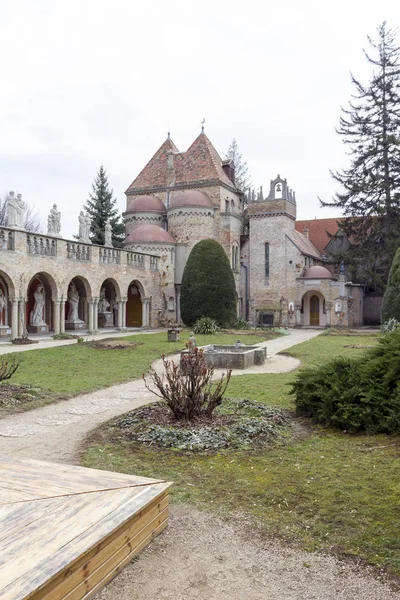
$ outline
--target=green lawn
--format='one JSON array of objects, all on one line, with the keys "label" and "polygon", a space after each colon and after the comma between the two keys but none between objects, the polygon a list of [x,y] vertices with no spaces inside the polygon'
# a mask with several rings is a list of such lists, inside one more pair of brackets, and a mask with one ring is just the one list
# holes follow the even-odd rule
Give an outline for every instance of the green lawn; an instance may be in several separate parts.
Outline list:
[{"label": "green lawn", "polygon": [[[10,361],[15,355],[20,364],[19,368],[10,383],[28,384],[46,389],[63,397],[83,393],[139,378],[148,370],[152,362],[164,354],[170,354],[184,349],[189,337],[189,331],[182,331],[180,342],[167,342],[167,333],[143,334],[121,338],[122,341],[130,341],[141,344],[133,348],[121,349],[101,349],[92,347],[87,343],[23,352],[6,355]],[[198,346],[211,343],[232,344],[238,340],[238,333],[219,333],[212,335],[196,335]],[[243,341],[248,345],[276,337],[278,333],[258,332],[251,335],[242,336]]]},{"label": "green lawn", "polygon": [[[199,507],[224,513],[240,512],[253,519],[267,535],[274,535],[309,550],[320,550],[358,557],[400,576],[400,439],[387,436],[357,436],[313,426],[297,419],[297,436],[292,443],[259,452],[221,452],[217,454],[186,454],[133,447],[125,440],[111,437],[111,429],[106,425],[101,428],[96,441],[91,442],[82,457],[82,464],[91,467],[135,473],[175,481],[172,493],[175,502],[190,502]],[[234,376],[227,391],[230,396],[251,398],[277,406],[293,409],[293,402],[288,393],[294,373]],[[291,348],[290,354],[302,359],[304,365],[320,364],[338,355],[359,356],[365,351],[362,347],[351,348],[346,346],[368,346],[376,343],[377,336],[320,336],[312,340]]]}]

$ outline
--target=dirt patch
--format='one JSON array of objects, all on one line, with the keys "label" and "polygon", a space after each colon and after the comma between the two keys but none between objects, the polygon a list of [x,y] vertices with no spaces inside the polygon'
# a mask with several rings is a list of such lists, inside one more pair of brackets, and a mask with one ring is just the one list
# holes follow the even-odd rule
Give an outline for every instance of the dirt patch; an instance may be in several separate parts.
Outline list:
[{"label": "dirt patch", "polygon": [[124,349],[133,349],[139,346],[141,346],[144,344],[142,342],[126,341],[122,339],[107,338],[107,339],[96,341],[91,341],[86,343],[92,348],[99,349],[117,350]]},{"label": "dirt patch", "polygon": [[343,346],[344,348],[361,349],[370,349],[374,347],[373,345],[357,344],[347,344]]},{"label": "dirt patch", "polygon": [[353,600],[358,597],[367,600],[399,600],[400,596],[385,580],[379,580],[373,570],[352,562],[345,562],[320,554],[301,551],[275,540],[259,535],[251,522],[239,515],[234,515],[228,521],[183,505],[171,507],[170,526],[150,546],[129,564],[124,569],[108,586],[95,596],[95,600],[293,600],[301,598],[305,600]]},{"label": "dirt patch", "polygon": [[15,385],[2,383],[0,386],[0,408],[9,409],[16,409],[21,408],[25,405],[43,398],[43,399],[47,398],[47,394],[39,388],[33,388],[28,385]]}]

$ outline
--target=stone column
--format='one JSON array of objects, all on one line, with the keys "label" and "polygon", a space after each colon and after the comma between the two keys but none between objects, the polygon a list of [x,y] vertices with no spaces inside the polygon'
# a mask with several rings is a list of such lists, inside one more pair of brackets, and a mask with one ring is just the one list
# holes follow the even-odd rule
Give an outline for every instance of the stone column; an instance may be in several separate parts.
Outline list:
[{"label": "stone column", "polygon": [[147,304],[148,300],[144,298],[142,300],[142,327],[146,327],[147,325]]},{"label": "stone column", "polygon": [[122,300],[122,328],[125,329],[126,329],[126,313],[127,297],[123,297]]},{"label": "stone column", "polygon": [[19,305],[18,299],[14,297],[13,299],[12,297],[12,306],[11,327],[11,339],[14,339],[18,337],[18,325],[19,321],[18,316],[18,303]]},{"label": "stone column", "polygon": [[99,297],[94,297],[93,300],[93,307],[92,305],[93,313],[93,327],[92,329],[93,333],[94,333],[98,332],[98,309]]},{"label": "stone column", "polygon": [[122,329],[123,325],[122,317],[123,307],[124,302],[123,302],[122,298],[118,298],[120,299],[116,299],[117,305],[118,303],[117,320],[117,325],[118,329]]},{"label": "stone column", "polygon": [[54,330],[54,334],[59,334],[60,332],[60,303],[61,303],[60,299],[57,298],[53,300],[53,318]]},{"label": "stone column", "polygon": [[24,335],[25,329],[25,299],[19,299],[18,304],[19,302],[18,321],[18,337],[22,337]]},{"label": "stone column", "polygon": [[325,303],[326,313],[326,327],[330,327],[331,325],[331,315],[332,303],[328,302]]},{"label": "stone column", "polygon": [[88,328],[89,332],[92,332],[93,330],[93,306],[94,302],[93,298],[89,298],[88,301],[88,309],[89,307],[88,314]]},{"label": "stone column", "polygon": [[296,327],[300,327],[301,325],[301,303],[295,303],[296,322],[295,323]]},{"label": "stone column", "polygon": [[60,303],[60,331],[61,333],[65,333],[65,310],[66,300],[62,299]]}]

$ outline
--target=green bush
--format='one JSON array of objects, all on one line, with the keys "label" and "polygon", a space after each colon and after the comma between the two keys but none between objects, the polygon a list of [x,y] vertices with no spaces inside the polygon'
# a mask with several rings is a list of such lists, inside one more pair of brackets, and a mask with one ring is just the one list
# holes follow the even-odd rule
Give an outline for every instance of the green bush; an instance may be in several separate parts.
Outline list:
[{"label": "green bush", "polygon": [[355,359],[338,358],[315,369],[308,369],[300,372],[292,385],[291,394],[294,394],[297,413],[311,418],[318,423],[352,431],[365,431],[369,433],[400,433],[400,330],[384,336],[375,347],[365,353],[361,358]]},{"label": "green bush", "polygon": [[243,330],[250,330],[250,326],[249,324],[244,318],[240,317],[239,317],[234,324],[234,329]]},{"label": "green bush", "polygon": [[230,327],[236,319],[236,291],[234,277],[226,254],[222,247],[216,240],[206,239],[195,245],[190,254],[183,273],[181,291],[181,314],[183,322],[190,327],[200,318],[205,316],[214,319],[223,327]]},{"label": "green bush", "polygon": [[389,273],[387,287],[382,301],[381,318],[382,324],[393,318],[400,322],[400,247],[394,257]]},{"label": "green bush", "polygon": [[216,320],[209,317],[200,317],[195,323],[193,327],[194,334],[200,334],[204,335],[213,334],[217,332],[219,328],[218,322]]}]

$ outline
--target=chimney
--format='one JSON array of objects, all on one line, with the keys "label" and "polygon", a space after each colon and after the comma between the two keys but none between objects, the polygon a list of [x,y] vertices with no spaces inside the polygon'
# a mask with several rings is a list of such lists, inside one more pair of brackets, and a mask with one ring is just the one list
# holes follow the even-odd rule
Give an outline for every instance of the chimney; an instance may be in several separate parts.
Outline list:
[{"label": "chimney", "polygon": [[176,179],[175,172],[174,159],[174,155],[173,151],[169,150],[166,152],[167,156],[167,163],[166,182],[166,186],[170,186],[174,185]]}]

